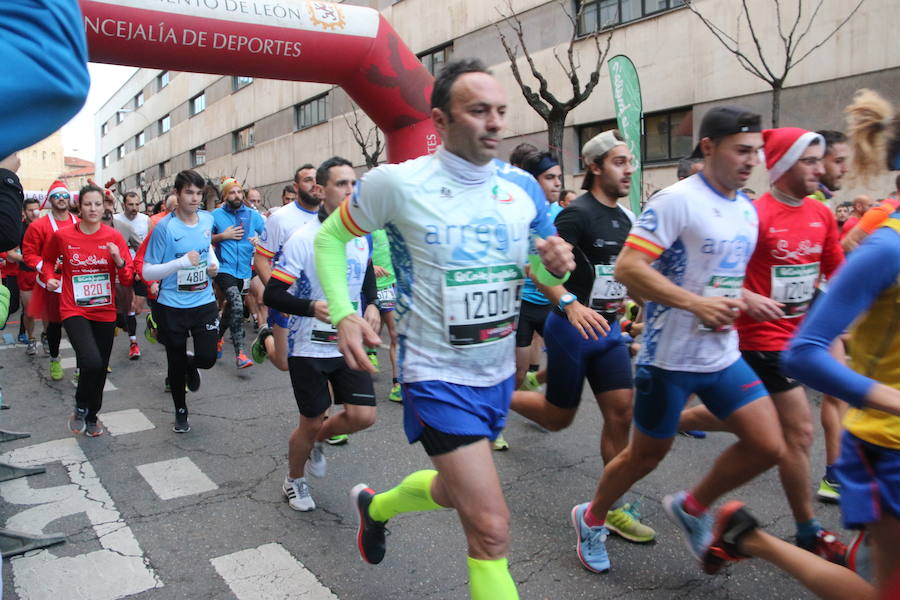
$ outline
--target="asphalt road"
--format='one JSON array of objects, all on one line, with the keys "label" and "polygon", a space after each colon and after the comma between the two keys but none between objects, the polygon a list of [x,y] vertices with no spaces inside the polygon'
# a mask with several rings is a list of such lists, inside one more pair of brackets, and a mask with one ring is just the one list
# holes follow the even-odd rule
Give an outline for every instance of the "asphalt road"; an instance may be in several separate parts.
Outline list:
[{"label": "asphalt road", "polygon": [[[1,445],[4,462],[46,466],[47,473],[0,484],[0,516],[9,528],[35,533],[63,533],[67,543],[2,562],[5,598],[32,599],[254,599],[283,598],[359,600],[382,599],[467,599],[465,540],[453,511],[403,515],[391,521],[386,559],[373,567],[360,561],[355,544],[356,518],[347,499],[350,487],[364,481],[378,490],[396,484],[407,473],[430,465],[422,448],[407,445],[401,427],[402,406],[380,401],[377,423],[342,447],[328,448],[328,476],[310,483],[318,507],[313,513],[292,512],[282,498],[281,483],[286,470],[286,440],[298,418],[288,376],[266,363],[238,373],[228,343],[224,359],[204,375],[203,388],[187,397],[193,431],[182,436],[172,432],[172,399],[162,391],[165,363],[162,347],[142,343],[144,355],[138,362],[127,361],[127,338],[120,334],[113,351],[111,383],[101,415],[115,434],[93,439],[69,435],[65,421],[73,406],[72,367],[62,382],[49,381],[46,357],[27,357],[22,346],[0,347],[0,381],[9,409],[0,413],[2,429],[31,432],[32,437]],[[745,561],[712,578],[703,574],[686,550],[681,534],[666,517],[660,503],[664,495],[691,485],[731,440],[728,434],[712,434],[707,440],[678,439],[666,461],[628,496],[641,499],[644,520],[659,532],[656,543],[638,546],[613,537],[608,543],[613,569],[605,575],[590,574],[578,563],[569,512],[574,504],[589,499],[602,468],[598,447],[600,416],[588,390],[575,423],[564,432],[549,434],[513,415],[506,434],[511,450],[494,454],[512,516],[511,571],[523,599],[645,598],[658,600],[765,598],[769,600],[812,597],[789,578],[761,562]],[[731,495],[748,503],[769,532],[786,538],[793,535],[793,522],[774,471]],[[825,527],[838,528],[839,512],[834,505],[816,504]],[[813,452],[814,475],[820,475],[824,457],[820,429]],[[384,373],[375,380],[379,398],[386,398],[391,378]],[[73,363],[70,346],[61,353]]]}]

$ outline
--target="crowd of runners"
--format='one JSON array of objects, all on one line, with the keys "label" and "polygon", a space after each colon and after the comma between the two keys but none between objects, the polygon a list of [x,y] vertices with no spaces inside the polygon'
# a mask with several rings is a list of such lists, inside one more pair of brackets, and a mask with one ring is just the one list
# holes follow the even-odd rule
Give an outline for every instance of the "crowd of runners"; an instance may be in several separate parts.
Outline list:
[{"label": "crowd of runners", "polygon": [[[449,62],[434,83],[431,117],[443,143],[433,154],[361,175],[341,156],[297,168],[277,210],[261,207],[260,192],[231,177],[212,183],[193,170],[182,171],[152,217],[141,212],[141,195],[89,184],[77,192],[55,181],[43,202],[25,202],[21,244],[0,256],[12,314],[21,308],[19,339],[28,355],[48,357],[48,378],[62,380],[59,352],[63,330],[77,354],[77,389],[67,427],[74,435],[101,436],[103,391],[115,335],[127,334],[129,359],[141,359],[140,324],[146,341],[164,347],[175,434],[191,432],[186,393],[201,389],[201,374],[233,350],[235,369],[276,368],[289,376],[300,417],[288,441],[288,468],[281,489],[292,510],[316,509],[307,478],[327,475],[326,443],[339,444],[375,423],[379,399],[403,403],[405,436],[423,447],[433,466],[398,482],[360,483],[350,493],[359,518],[357,542],[363,560],[377,565],[385,556],[385,525],[398,514],[454,508],[465,532],[471,598],[501,600],[519,597],[507,563],[510,517],[491,453],[517,444],[502,435],[510,409],[553,432],[574,422],[586,379],[604,420],[599,435],[602,476],[570,509],[577,557],[587,570],[602,574],[617,565],[605,546],[609,533],[643,544],[657,537],[628,491],[663,460],[679,432],[701,438],[705,431],[731,431],[735,441],[685,488],[664,497],[664,511],[683,531],[689,550],[708,574],[751,555],[772,562],[824,598],[900,598],[900,425],[900,312],[900,218],[896,191],[872,201],[867,195],[839,203],[839,191],[848,172],[859,181],[897,169],[894,109],[874,92],[861,90],[847,109],[848,132],[762,127],[761,116],[739,106],[719,106],[703,114],[696,151],[678,166],[679,181],[653,194],[638,216],[625,207],[636,163],[619,131],[600,132],[580,149],[586,174],[579,192],[564,189],[555,154],[523,143],[505,163],[497,158],[506,116],[506,92],[478,60]],[[795,545],[761,531],[749,508],[728,499],[729,493],[775,466],[796,524]],[[826,473],[811,474],[810,449],[816,424],[805,384],[824,393],[820,419],[826,442]],[[841,502],[844,527],[857,532],[848,545],[816,518],[814,497]],[[373,381],[383,334],[388,342],[392,385],[387,399],[376,398]],[[766,169],[770,188],[757,195],[745,187],[754,169]],[[245,323],[258,335],[246,344]]]}]

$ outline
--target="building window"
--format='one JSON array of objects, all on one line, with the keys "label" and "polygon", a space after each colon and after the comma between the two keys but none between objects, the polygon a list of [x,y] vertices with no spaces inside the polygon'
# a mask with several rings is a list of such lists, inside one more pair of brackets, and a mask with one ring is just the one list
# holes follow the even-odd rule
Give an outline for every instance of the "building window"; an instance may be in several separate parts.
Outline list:
[{"label": "building window", "polygon": [[158,120],[158,131],[160,135],[161,135],[167,132],[171,129],[171,120],[170,115],[167,114]]},{"label": "building window", "polygon": [[232,76],[232,85],[233,91],[237,91],[245,87],[253,82],[254,78],[247,76]]},{"label": "building window", "polygon": [[136,109],[141,107],[144,103],[144,95],[143,91],[140,91],[134,98],[134,108]]},{"label": "building window", "polygon": [[254,146],[254,126],[250,125],[237,131],[233,132],[233,152],[236,153]]},{"label": "building window", "polygon": [[453,49],[452,43],[427,51],[417,56],[425,67],[433,76],[437,76],[444,65],[451,60]]},{"label": "building window", "polygon": [[642,142],[643,160],[648,163],[677,160],[691,154],[693,147],[693,136],[692,109],[687,108],[646,115],[644,119],[644,138]]},{"label": "building window", "polygon": [[135,135],[135,147],[137,148],[141,148],[145,143],[145,133],[146,132],[142,131]]},{"label": "building window", "polygon": [[[579,153],[585,143],[597,135],[605,131],[612,130],[617,128],[617,121],[613,119],[581,125],[577,130],[578,134],[578,143]],[[585,165],[579,156],[581,172],[585,170]]]},{"label": "building window", "polygon": [[192,149],[190,153],[191,163],[191,167],[196,167],[205,164],[206,160],[206,156],[205,145]]},{"label": "building window", "polygon": [[205,93],[202,93],[190,99],[190,115],[193,116],[205,110]]},{"label": "building window", "polygon": [[295,106],[295,119],[296,129],[304,129],[327,121],[327,95],[323,95]]},{"label": "building window", "polygon": [[123,159],[126,153],[124,144],[117,147],[117,155],[118,159]]},{"label": "building window", "polygon": [[110,159],[109,154],[107,154],[102,157],[102,167],[105,168],[109,167],[110,163]]},{"label": "building window", "polygon": [[595,31],[613,27],[664,11],[678,8],[684,5],[684,0],[575,0],[576,10],[583,4],[583,10],[578,26],[578,35],[586,35]]},{"label": "building window", "polygon": [[170,80],[170,75],[168,70],[161,72],[157,77],[157,89],[160,90],[164,88],[169,84]]},{"label": "building window", "polygon": [[127,111],[124,109],[120,109],[116,111],[116,124],[120,124],[124,121],[125,115]]},{"label": "building window", "polygon": [[104,122],[101,126],[101,136],[105,136],[108,132],[109,130],[109,126],[108,122]]},{"label": "building window", "polygon": [[160,179],[168,177],[170,174],[171,167],[170,165],[170,161],[164,161],[158,165],[158,171]]}]

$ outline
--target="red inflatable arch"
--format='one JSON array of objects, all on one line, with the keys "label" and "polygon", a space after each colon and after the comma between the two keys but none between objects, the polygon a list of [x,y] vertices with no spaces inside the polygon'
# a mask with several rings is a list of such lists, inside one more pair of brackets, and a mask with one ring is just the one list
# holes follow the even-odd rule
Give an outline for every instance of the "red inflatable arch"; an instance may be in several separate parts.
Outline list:
[{"label": "red inflatable arch", "polygon": [[379,12],[368,8],[309,0],[80,0],[91,61],[151,68],[336,84],[342,87],[385,133],[389,162],[399,162],[434,151],[439,142],[430,117],[430,96],[433,78]]}]

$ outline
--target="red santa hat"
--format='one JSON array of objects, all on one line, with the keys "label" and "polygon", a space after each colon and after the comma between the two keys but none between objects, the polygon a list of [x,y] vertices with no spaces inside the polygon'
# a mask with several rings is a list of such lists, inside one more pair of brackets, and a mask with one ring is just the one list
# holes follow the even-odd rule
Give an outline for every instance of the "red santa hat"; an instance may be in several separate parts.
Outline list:
[{"label": "red santa hat", "polygon": [[774,128],[762,131],[764,144],[763,150],[770,183],[774,183],[792,167],[804,153],[809,145],[817,140],[824,152],[825,142],[823,137],[817,133],[795,127]]},{"label": "red santa hat", "polygon": [[59,180],[55,180],[50,186],[47,193],[42,202],[40,208],[45,209],[50,196],[56,193],[63,193],[70,194],[69,190],[65,184]]}]

